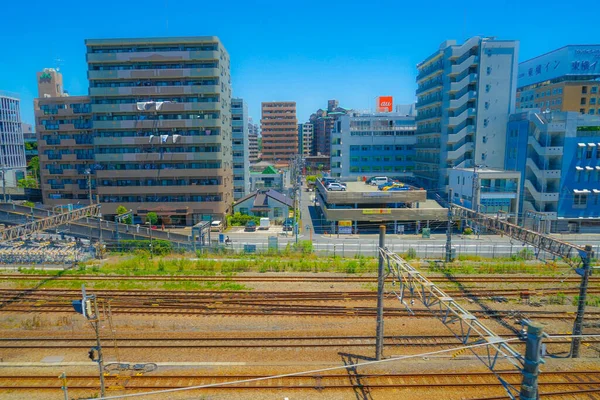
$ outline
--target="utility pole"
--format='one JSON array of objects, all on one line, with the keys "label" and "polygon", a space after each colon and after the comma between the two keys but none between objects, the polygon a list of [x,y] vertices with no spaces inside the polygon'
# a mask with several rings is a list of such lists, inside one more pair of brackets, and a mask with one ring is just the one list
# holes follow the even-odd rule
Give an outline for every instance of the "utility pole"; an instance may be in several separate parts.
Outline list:
[{"label": "utility pole", "polygon": [[385,248],[385,237],[386,229],[385,225],[381,225],[379,231],[379,249],[378,278],[377,307],[376,345],[376,360],[381,360],[383,353],[384,329],[383,307],[385,278],[384,271],[384,264],[385,260],[381,249]]},{"label": "utility pole", "polygon": [[535,400],[539,399],[538,392],[538,384],[539,366],[541,362],[541,346],[543,334],[543,329],[541,325],[530,323],[528,324],[524,366],[522,371],[523,377],[519,397],[520,400]]},{"label": "utility pole", "polygon": [[104,372],[104,367],[102,353],[102,349],[100,340],[99,325],[99,321],[100,317],[99,315],[96,296],[94,294],[93,300],[95,316],[95,320],[94,321],[96,338],[98,355],[98,360],[97,360],[99,368],[99,372],[101,388],[101,397],[105,397],[105,388],[104,375],[103,370]]},{"label": "utility pole", "polygon": [[580,355],[580,347],[582,338],[578,336],[582,335],[583,322],[585,310],[588,284],[591,271],[591,259],[593,255],[592,246],[590,245],[585,245],[585,254],[582,254],[582,268],[577,270],[582,274],[577,312],[573,330],[573,337],[571,349],[571,358],[578,358]]},{"label": "utility pole", "polygon": [[447,234],[445,260],[446,264],[452,261],[452,215],[453,217],[452,210],[452,189],[449,189],[448,196],[448,213]]}]

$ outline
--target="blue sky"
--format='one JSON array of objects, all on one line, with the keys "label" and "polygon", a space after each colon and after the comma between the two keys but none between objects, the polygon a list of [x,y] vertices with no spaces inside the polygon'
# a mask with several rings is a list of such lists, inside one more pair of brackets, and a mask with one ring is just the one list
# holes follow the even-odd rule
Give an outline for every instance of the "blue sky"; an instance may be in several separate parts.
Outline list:
[{"label": "blue sky", "polygon": [[231,55],[233,95],[247,99],[251,117],[259,121],[261,101],[292,100],[297,102],[299,120],[304,121],[318,108],[324,108],[328,99],[338,99],[342,106],[358,109],[371,109],[377,95],[393,95],[396,104],[414,101],[416,64],[434,51],[444,39],[456,39],[460,41],[474,35],[496,36],[501,39],[516,39],[520,41],[520,61],[568,44],[600,43],[597,15],[600,8],[596,0],[534,2],[525,0],[497,1],[450,1],[406,2],[401,0],[343,1],[220,1],[156,0],[134,1],[77,1],[5,0],[2,5],[0,69],[0,89],[19,93],[22,99],[23,121],[33,123],[33,99],[37,93],[35,73],[43,68],[60,66],[67,88],[72,95],[87,94],[84,38],[218,35]]}]

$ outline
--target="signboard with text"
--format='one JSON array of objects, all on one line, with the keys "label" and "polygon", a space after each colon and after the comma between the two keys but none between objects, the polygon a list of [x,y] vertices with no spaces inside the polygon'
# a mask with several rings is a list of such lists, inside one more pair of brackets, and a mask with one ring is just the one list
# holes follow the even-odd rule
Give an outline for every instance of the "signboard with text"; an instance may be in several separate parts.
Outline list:
[{"label": "signboard with text", "polygon": [[350,220],[340,220],[338,223],[338,233],[341,234],[352,234],[352,221]]},{"label": "signboard with text", "polygon": [[391,214],[391,209],[363,209],[362,212],[363,215],[367,215],[386,214]]},{"label": "signboard with text", "polygon": [[393,110],[393,96],[381,96],[377,97],[377,112],[392,112]]},{"label": "signboard with text", "polygon": [[518,87],[526,86],[567,75],[600,75],[600,45],[574,45],[572,46],[567,46],[519,64],[518,71]]}]

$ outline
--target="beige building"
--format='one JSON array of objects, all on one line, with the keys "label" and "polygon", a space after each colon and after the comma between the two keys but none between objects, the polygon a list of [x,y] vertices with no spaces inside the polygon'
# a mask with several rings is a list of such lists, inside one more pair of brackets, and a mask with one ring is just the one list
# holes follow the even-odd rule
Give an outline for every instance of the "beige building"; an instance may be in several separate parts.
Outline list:
[{"label": "beige building", "polygon": [[62,83],[62,74],[53,69],[45,69],[37,73],[38,91],[38,98],[34,100],[34,110],[40,169],[41,190],[44,204],[52,207],[60,205],[89,203],[89,184],[95,192],[96,180],[90,174],[93,168],[94,161],[92,121],[89,96],[78,96],[70,97],[65,94]]},{"label": "beige building", "polygon": [[559,111],[572,111],[590,115],[600,115],[600,45],[595,45],[569,45],[520,63],[519,69],[516,108],[521,110],[532,109]]},{"label": "beige building", "polygon": [[298,153],[298,138],[297,127],[296,106],[296,102],[262,102],[262,109],[261,130],[262,134],[262,160],[273,163],[276,165],[287,165],[292,158]]},{"label": "beige building", "polygon": [[114,214],[117,207],[122,205],[143,217],[149,212],[155,211],[165,224],[194,224],[202,220],[223,220],[233,202],[232,136],[230,70],[229,56],[217,36],[199,37],[122,39],[86,39],[89,86],[93,119],[95,159],[95,173],[98,184],[98,193],[104,214]]}]

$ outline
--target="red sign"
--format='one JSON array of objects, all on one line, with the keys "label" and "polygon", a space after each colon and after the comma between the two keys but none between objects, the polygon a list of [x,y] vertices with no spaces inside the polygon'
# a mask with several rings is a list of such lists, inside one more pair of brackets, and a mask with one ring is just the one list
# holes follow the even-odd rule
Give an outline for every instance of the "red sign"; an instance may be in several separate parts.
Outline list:
[{"label": "red sign", "polygon": [[393,97],[391,96],[379,96],[377,99],[377,111],[380,112],[392,112],[393,106]]}]

